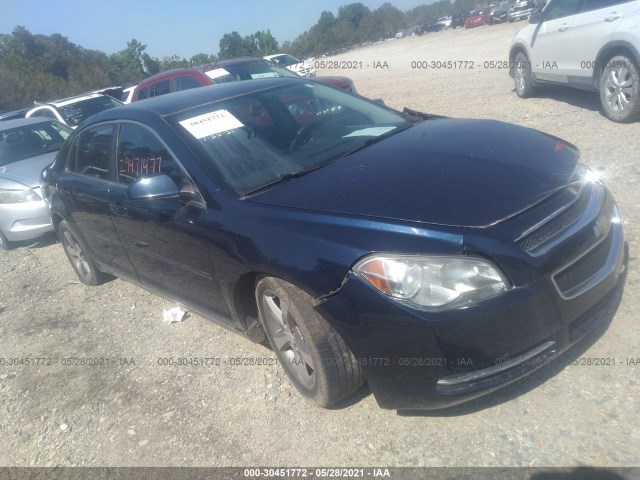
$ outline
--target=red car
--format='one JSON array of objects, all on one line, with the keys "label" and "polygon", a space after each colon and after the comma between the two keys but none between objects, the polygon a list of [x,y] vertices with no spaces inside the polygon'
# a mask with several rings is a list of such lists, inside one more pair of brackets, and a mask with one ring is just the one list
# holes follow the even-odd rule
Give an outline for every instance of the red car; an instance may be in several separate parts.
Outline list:
[{"label": "red car", "polygon": [[481,26],[487,24],[489,20],[490,16],[490,9],[486,9],[484,10],[471,12],[470,16],[466,18],[464,26],[466,28],[471,28]]},{"label": "red car", "polygon": [[[132,98],[132,102],[177,91],[204,86],[235,81],[274,77],[299,77],[296,74],[265,59],[248,57],[226,60],[188,69],[175,69],[157,74],[144,80],[136,87]],[[321,76],[312,78],[313,80],[351,93],[357,93],[353,82],[350,78],[341,76]]]}]

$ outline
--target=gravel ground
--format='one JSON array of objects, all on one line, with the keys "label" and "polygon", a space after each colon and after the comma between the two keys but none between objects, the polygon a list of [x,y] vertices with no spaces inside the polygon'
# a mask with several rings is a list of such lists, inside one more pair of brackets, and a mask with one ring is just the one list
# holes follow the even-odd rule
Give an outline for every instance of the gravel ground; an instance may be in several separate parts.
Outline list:
[{"label": "gravel ground", "polygon": [[[0,465],[9,466],[377,466],[632,466],[640,464],[639,365],[628,361],[640,357],[637,305],[640,277],[636,256],[640,208],[639,124],[621,125],[607,121],[598,111],[598,98],[594,94],[559,88],[545,90],[537,99],[519,100],[506,70],[483,68],[485,60],[506,61],[509,42],[522,23],[453,31],[394,40],[356,50],[330,59],[356,62],[357,69],[321,69],[319,74],[350,75],[362,95],[384,99],[387,104],[457,117],[496,118],[555,134],[579,146],[586,164],[602,168],[622,210],[631,256],[626,292],[619,309],[608,330],[597,341],[586,342],[527,379],[483,399],[445,411],[410,414],[381,410],[366,387],[354,398],[332,410],[321,410],[298,395],[277,366],[235,366],[230,359],[238,357],[275,358],[272,352],[192,314],[182,323],[167,325],[162,320],[162,310],[174,305],[120,279],[92,289],[79,283],[54,236],[9,252],[0,251],[0,358],[0,426],[4,447],[0,451]],[[218,357],[222,365],[209,367],[161,366],[159,357]],[[474,68],[414,69],[412,60],[474,62]],[[614,358],[615,366],[574,365],[582,358]],[[63,365],[65,358],[105,358],[100,365]],[[11,358],[31,358],[31,365],[8,365]]]}]

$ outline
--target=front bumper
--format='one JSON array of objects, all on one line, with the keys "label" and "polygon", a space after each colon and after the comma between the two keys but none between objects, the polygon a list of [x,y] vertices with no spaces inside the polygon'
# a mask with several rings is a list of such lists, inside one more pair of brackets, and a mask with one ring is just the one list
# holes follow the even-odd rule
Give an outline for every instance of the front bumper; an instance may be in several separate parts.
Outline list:
[{"label": "front bumper", "polygon": [[[436,313],[420,311],[393,301],[376,291],[356,275],[351,274],[337,293],[318,304],[317,310],[327,318],[349,346],[360,363],[373,393],[380,407],[398,409],[438,409],[461,403],[493,391],[533,372],[612,319],[623,292],[627,257],[621,223],[612,223],[603,240],[585,256],[576,257],[575,261],[558,263],[565,266],[560,270],[549,265],[531,268],[537,277],[536,281],[517,283],[515,288],[501,296],[470,308]],[[589,278],[579,285],[579,294],[569,297],[558,289],[559,274],[574,278]],[[575,250],[574,243],[548,254],[553,265],[561,250]],[[583,239],[577,234],[570,237],[571,242]],[[592,230],[589,225],[581,229],[582,234]]]},{"label": "front bumper", "polygon": [[4,204],[0,205],[0,229],[5,236],[10,241],[23,241],[37,238],[49,231],[53,230],[50,213],[46,203],[41,200],[38,201],[14,204]]}]

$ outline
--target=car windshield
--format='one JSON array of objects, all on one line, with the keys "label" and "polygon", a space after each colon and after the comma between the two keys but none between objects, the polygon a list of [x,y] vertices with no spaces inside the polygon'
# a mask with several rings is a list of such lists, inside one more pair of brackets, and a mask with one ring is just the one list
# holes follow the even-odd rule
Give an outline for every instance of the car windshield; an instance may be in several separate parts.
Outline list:
[{"label": "car windshield", "polygon": [[354,151],[411,126],[402,116],[377,104],[323,85],[301,81],[197,107],[171,116],[170,121],[222,187],[231,194],[243,197],[272,184],[284,181],[337,160]]},{"label": "car windshield", "polygon": [[121,105],[122,103],[111,97],[105,95],[102,96],[90,98],[71,103],[58,107],[58,110],[67,125],[74,127],[90,116],[105,110]]},{"label": "car windshield", "polygon": [[71,130],[64,126],[54,121],[49,121],[5,130],[0,130],[0,166],[7,165],[24,159],[59,150],[63,142],[69,137]]}]

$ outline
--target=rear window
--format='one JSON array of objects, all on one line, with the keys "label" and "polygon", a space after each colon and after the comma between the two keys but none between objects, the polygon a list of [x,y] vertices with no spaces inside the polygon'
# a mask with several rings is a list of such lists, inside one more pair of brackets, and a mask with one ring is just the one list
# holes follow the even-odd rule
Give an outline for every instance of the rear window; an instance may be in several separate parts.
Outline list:
[{"label": "rear window", "polygon": [[90,116],[105,110],[122,105],[122,103],[112,97],[106,96],[99,96],[64,105],[57,109],[67,125],[74,127]]}]

